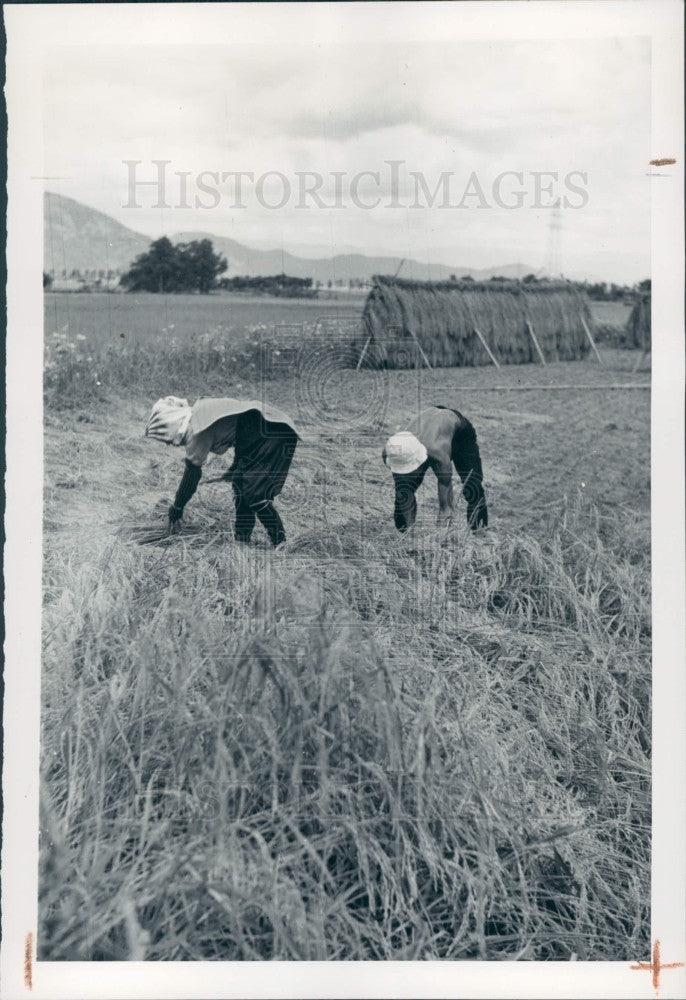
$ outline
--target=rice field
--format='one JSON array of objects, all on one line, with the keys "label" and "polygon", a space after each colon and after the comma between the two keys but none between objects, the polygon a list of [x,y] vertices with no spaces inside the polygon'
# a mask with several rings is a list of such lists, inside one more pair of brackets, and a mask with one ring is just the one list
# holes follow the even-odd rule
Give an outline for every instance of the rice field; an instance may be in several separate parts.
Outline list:
[{"label": "rice field", "polygon": [[323,291],[318,299],[289,299],[220,293],[203,296],[188,294],[168,295],[108,293],[71,294],[67,293],[45,293],[44,298],[45,334],[68,328],[71,336],[85,336],[93,344],[118,346],[122,341],[137,345],[148,345],[152,342],[178,343],[210,330],[220,329],[226,335],[239,334],[248,326],[313,324],[320,315],[326,318],[344,314],[361,313],[365,298],[363,294],[342,294],[337,298],[327,298],[328,292]]},{"label": "rice field", "polygon": [[[187,339],[165,353],[153,341],[105,370],[107,313],[98,328],[47,337],[39,959],[44,960],[406,960],[415,959],[622,960],[648,958],[650,926],[650,574],[649,393],[644,390],[579,390],[568,386],[646,381],[631,374],[632,354],[606,350],[604,369],[589,360],[494,368],[356,372],[325,360],[308,368],[241,369],[211,341]],[[263,395],[292,414],[303,431],[289,478],[278,502],[289,540],[274,552],[258,527],[249,548],[233,542],[230,488],[201,482],[180,532],[159,545],[136,545],[136,528],[150,524],[181,478],[182,454],[141,437],[149,406],[160,393]],[[461,503],[451,527],[437,530],[435,484],[429,476],[420,491],[417,527],[403,537],[392,528],[392,484],[379,456],[384,439],[418,406],[436,402],[458,407],[473,421],[480,441],[491,527],[469,534]],[[208,320],[181,302],[200,335],[207,335]],[[228,464],[219,457],[207,477]]]},{"label": "rice field", "polygon": [[631,306],[621,301],[590,301],[590,308],[596,324],[613,326],[623,328],[626,324],[631,311]]},{"label": "rice field", "polygon": [[[160,296],[95,293],[83,294],[49,293],[44,294],[45,332],[50,333],[68,325],[72,333],[116,340],[123,332],[126,338],[159,335],[165,336],[175,330],[177,337],[191,335],[221,325],[241,329],[250,324],[291,323],[310,323],[320,310],[324,315],[362,311],[366,296],[350,295],[334,299],[324,297],[313,300],[274,300],[263,297],[228,295],[224,294],[204,297],[189,295]],[[621,302],[591,302],[590,307],[595,322],[624,327],[632,308]]]}]

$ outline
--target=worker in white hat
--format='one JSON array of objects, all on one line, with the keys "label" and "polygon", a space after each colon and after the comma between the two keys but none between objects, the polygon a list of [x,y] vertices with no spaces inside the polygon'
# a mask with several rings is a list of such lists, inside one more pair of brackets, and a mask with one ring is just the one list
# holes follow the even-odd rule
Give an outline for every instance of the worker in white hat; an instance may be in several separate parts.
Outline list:
[{"label": "worker in white hat", "polygon": [[168,444],[185,447],[186,453],[184,474],[168,514],[170,526],[181,520],[185,506],[194,494],[202,475],[202,467],[210,453],[223,454],[230,448],[234,447],[234,460],[230,469],[220,478],[232,483],[235,503],[235,536],[238,541],[249,542],[257,517],[264,526],[273,545],[278,545],[286,539],[284,527],[273,501],[283,488],[299,436],[290,417],[275,407],[261,401],[202,397],[192,406],[185,399],[169,396],[156,401],[146,426],[146,435]]},{"label": "worker in white hat", "polygon": [[404,532],[415,523],[417,508],[415,494],[430,467],[438,479],[439,525],[448,524],[454,509],[453,499],[452,472],[454,465],[462,482],[462,493],[467,503],[467,520],[472,529],[488,526],[488,516],[480,454],[475,431],[471,423],[459,411],[440,406],[433,406],[423,410],[408,424],[408,428],[393,435],[388,439],[382,453],[383,460],[393,475],[395,491],[394,522],[399,531]]}]

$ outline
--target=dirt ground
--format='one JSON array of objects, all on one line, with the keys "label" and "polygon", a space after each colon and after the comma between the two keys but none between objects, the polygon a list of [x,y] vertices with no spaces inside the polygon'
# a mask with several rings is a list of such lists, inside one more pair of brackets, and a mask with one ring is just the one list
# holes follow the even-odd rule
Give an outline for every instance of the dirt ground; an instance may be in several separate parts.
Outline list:
[{"label": "dirt ground", "polygon": [[[240,396],[267,399],[291,413],[303,436],[279,504],[291,541],[323,520],[330,525],[360,525],[374,531],[391,527],[392,493],[390,476],[379,459],[384,440],[420,407],[439,403],[457,408],[474,423],[480,444],[492,529],[512,531],[524,526],[535,534],[544,515],[581,491],[597,505],[623,505],[644,521],[649,515],[650,455],[648,372],[631,373],[633,354],[607,351],[603,368],[592,361],[503,368],[374,372],[330,371],[242,387]],[[127,519],[146,519],[161,496],[173,494],[181,471],[182,452],[164,448],[141,436],[152,399],[114,399],[100,410],[46,415],[46,532],[55,544],[72,544],[86,530],[93,541],[112,536]],[[419,493],[419,523],[433,524],[436,509],[435,484],[429,475]],[[230,490],[225,485],[202,485],[187,511],[191,518],[210,490],[215,505],[226,491],[226,517],[231,517]],[[217,457],[205,468],[207,478],[225,469],[226,458]],[[227,378],[226,395],[235,392]]]}]

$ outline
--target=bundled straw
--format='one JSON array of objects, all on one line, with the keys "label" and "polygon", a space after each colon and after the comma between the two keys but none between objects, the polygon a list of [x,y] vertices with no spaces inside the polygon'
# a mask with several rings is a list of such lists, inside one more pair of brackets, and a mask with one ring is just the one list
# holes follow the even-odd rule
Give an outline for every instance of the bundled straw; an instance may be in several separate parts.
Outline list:
[{"label": "bundled straw", "polygon": [[168,510],[172,500],[162,498],[155,506],[154,511],[155,519],[126,525],[121,530],[121,535],[139,545],[156,544],[168,544],[175,535],[192,536],[204,531],[204,526],[197,524],[190,524],[180,521],[172,525],[168,519]]},{"label": "bundled straw", "polygon": [[412,367],[414,363],[413,343],[416,338],[433,366],[473,366],[491,364],[490,359],[476,332],[477,327],[500,363],[519,364],[537,361],[536,351],[527,326],[527,321],[532,325],[544,355],[549,360],[573,360],[585,357],[590,349],[581,319],[592,329],[593,321],[587,298],[571,285],[564,283],[540,283],[524,286],[517,282],[454,282],[432,283],[377,277],[365,305],[363,317],[376,361],[392,367]]},{"label": "bundled straw", "polygon": [[634,304],[626,325],[624,342],[626,347],[643,349],[645,351],[651,349],[651,294],[647,293],[639,296]]}]

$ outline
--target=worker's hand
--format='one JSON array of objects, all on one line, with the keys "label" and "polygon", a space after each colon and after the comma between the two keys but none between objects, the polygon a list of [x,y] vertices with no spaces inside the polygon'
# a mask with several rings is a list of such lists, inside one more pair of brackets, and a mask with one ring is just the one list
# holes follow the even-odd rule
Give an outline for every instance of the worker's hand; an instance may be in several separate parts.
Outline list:
[{"label": "worker's hand", "polygon": [[183,508],[173,504],[169,508],[168,515],[170,526],[176,523],[182,518],[183,512]]}]

